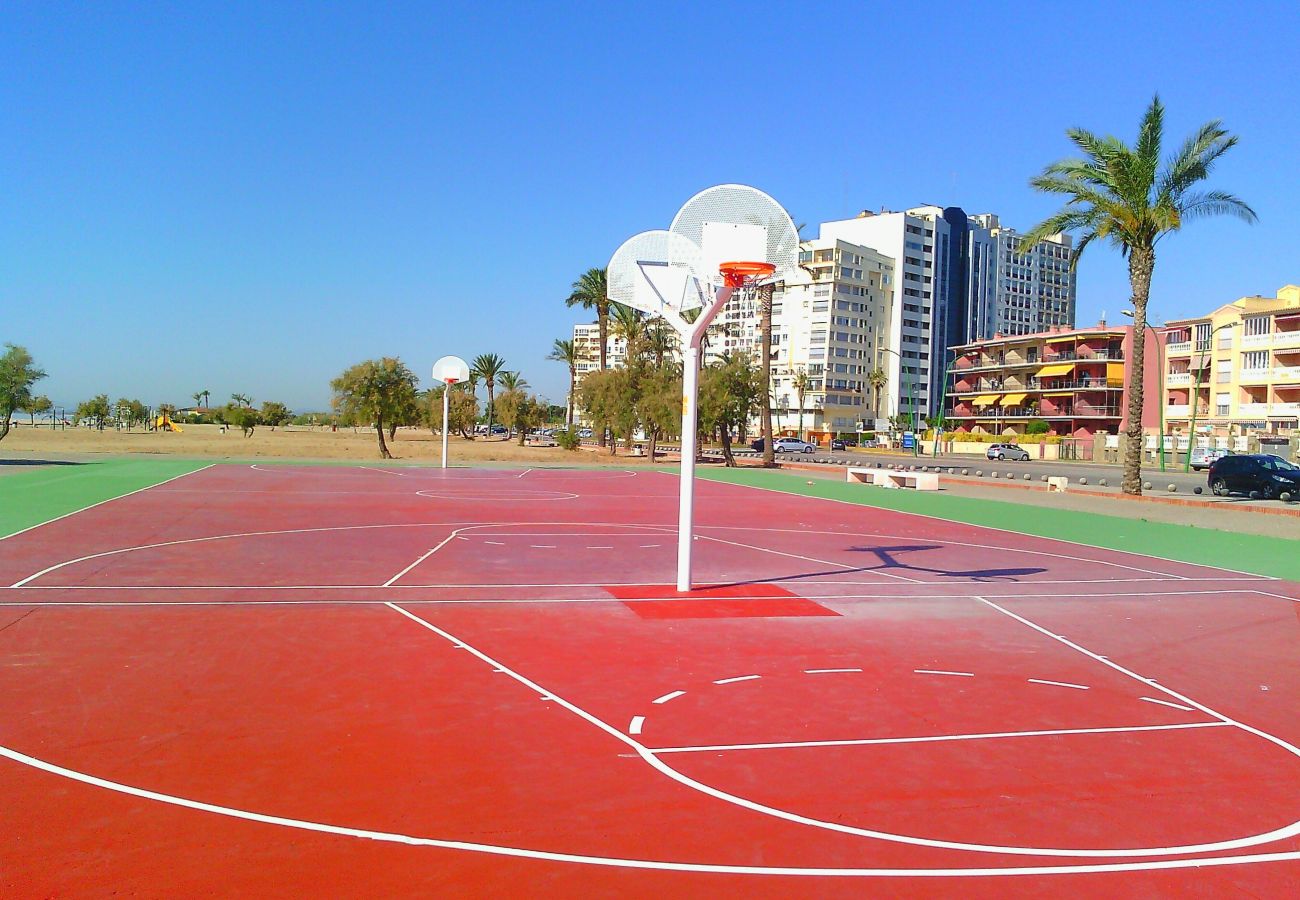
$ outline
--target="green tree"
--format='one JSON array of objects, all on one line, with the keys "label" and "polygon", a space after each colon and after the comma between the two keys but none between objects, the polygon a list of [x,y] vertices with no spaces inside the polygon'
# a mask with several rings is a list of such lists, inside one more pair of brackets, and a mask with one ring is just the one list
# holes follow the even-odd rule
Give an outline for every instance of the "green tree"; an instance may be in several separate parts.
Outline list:
[{"label": "green tree", "polygon": [[282,403],[275,401],[263,401],[259,416],[261,423],[274,428],[290,422],[293,418],[292,412]]},{"label": "green tree", "polygon": [[191,395],[194,401],[196,409],[202,405],[202,401],[206,393],[202,391],[198,391]]},{"label": "green tree", "polygon": [[[478,415],[477,400],[467,384],[459,384],[452,387],[448,402],[448,410],[451,429],[459,431],[464,436],[474,425]],[[428,392],[427,408],[429,413],[428,420],[432,431],[442,432],[442,412],[443,392],[447,389],[445,385],[440,385]]]},{"label": "green tree", "polygon": [[[1147,308],[1158,242],[1192,220],[1227,214],[1254,223],[1256,214],[1244,201],[1225,191],[1200,189],[1218,160],[1238,142],[1217,119],[1206,123],[1187,138],[1178,151],[1161,166],[1164,137],[1164,108],[1157,95],[1142,118],[1135,145],[1130,146],[1116,136],[1101,137],[1078,127],[1065,132],[1084,157],[1063,159],[1048,166],[1029,183],[1037,190],[1066,197],[1064,207],[1027,232],[1018,249],[1023,253],[1051,235],[1072,231],[1080,236],[1071,256],[1071,268],[1076,267],[1081,254],[1092,242],[1102,239],[1118,249],[1128,264],[1135,335],[1144,335],[1147,323]],[[1128,387],[1129,403],[1122,489],[1125,494],[1142,494],[1141,474],[1144,340],[1133,340]]]},{"label": "green tree", "polygon": [[252,408],[253,398],[245,394],[235,393],[231,395],[231,400],[238,406],[243,406],[250,409]]},{"label": "green tree", "polygon": [[625,355],[629,359],[639,356],[645,351],[644,342],[647,332],[647,321],[644,315],[634,308],[615,302],[610,302],[612,330],[615,337],[624,341],[626,346]]},{"label": "green tree", "polygon": [[529,385],[526,379],[518,372],[507,371],[502,373],[500,377],[500,383],[505,390],[510,391],[521,390]]},{"label": "green tree", "polygon": [[241,406],[237,403],[232,403],[227,406],[223,412],[223,416],[227,424],[240,429],[245,437],[251,437],[260,421],[258,412],[250,407]]},{"label": "green tree", "polygon": [[0,441],[10,432],[12,416],[18,409],[25,409],[32,400],[31,387],[37,381],[46,377],[46,373],[36,366],[32,357],[26,348],[6,342],[4,354],[0,356]]},{"label": "green tree", "polygon": [[564,363],[568,369],[569,377],[569,389],[566,407],[566,425],[571,429],[573,421],[573,410],[577,379],[577,365],[586,359],[585,355],[577,346],[573,340],[567,339],[554,339],[552,351],[546,359]]},{"label": "green tree", "polygon": [[867,375],[867,383],[873,388],[874,402],[874,415],[876,419],[881,418],[881,396],[888,383],[888,376],[883,368],[877,367]]},{"label": "green tree", "polygon": [[[598,363],[600,372],[607,370],[607,350],[609,329],[610,301],[608,295],[607,270],[603,268],[591,268],[584,273],[571,285],[571,293],[566,299],[566,305],[570,307],[578,306],[596,312],[599,334]],[[605,433],[601,430],[599,438],[600,446],[605,446]]]},{"label": "green tree", "polygon": [[[635,430],[636,418],[631,372],[626,368],[588,372],[579,384],[578,390],[579,404],[592,422],[593,430],[599,433],[630,434]],[[608,441],[611,455],[616,449],[616,441]]]},{"label": "green tree", "polygon": [[378,360],[368,360],[350,367],[331,382],[334,408],[350,421],[370,423],[375,428],[381,459],[393,458],[384,439],[384,428],[388,420],[400,415],[409,403],[413,405],[418,379],[398,358],[384,357]]},{"label": "green tree", "polygon": [[758,411],[760,402],[761,380],[758,368],[747,354],[742,353],[733,355],[726,354],[716,363],[700,372],[699,418],[702,430],[706,433],[720,434],[725,464],[729,467],[737,466],[731,448],[733,432],[739,431]]},{"label": "green tree", "polygon": [[494,410],[494,396],[497,379],[505,372],[505,362],[499,355],[490,353],[480,355],[475,358],[471,366],[471,377],[476,376],[484,382],[487,392],[487,413],[488,439],[491,439],[492,423],[492,418]]},{"label": "green tree", "polygon": [[207,408],[210,402],[210,390],[204,389],[201,393],[203,397],[203,404],[204,408]]},{"label": "green tree", "polygon": [[[47,413],[54,408],[49,397],[44,395],[34,397],[22,407],[29,414],[32,426],[35,427],[35,416]],[[4,436],[0,434],[0,439]]]},{"label": "green tree", "polygon": [[75,418],[78,422],[88,420],[92,426],[102,431],[112,413],[107,394],[100,394],[89,400],[81,403],[76,407]]},{"label": "green tree", "polygon": [[669,364],[650,367],[642,377],[634,404],[636,415],[648,440],[648,450],[651,462],[655,461],[658,441],[666,437],[674,437],[680,435],[682,394],[682,376],[679,367]]}]

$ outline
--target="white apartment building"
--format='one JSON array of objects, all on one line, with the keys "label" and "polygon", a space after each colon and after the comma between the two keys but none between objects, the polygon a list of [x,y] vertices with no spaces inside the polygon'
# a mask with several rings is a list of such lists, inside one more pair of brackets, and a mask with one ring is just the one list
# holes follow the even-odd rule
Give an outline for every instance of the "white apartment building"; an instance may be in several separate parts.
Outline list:
[{"label": "white apartment building", "polygon": [[954,289],[952,231],[942,208],[927,205],[902,212],[861,212],[857,218],[822,223],[818,240],[841,240],[863,248],[870,248],[895,262],[890,283],[881,285],[889,294],[890,316],[887,334],[879,347],[878,363],[888,376],[888,408],[882,411],[882,417],[915,411],[924,416],[942,399],[943,357],[933,347],[947,347],[945,337]]},{"label": "white apartment building", "polygon": [[774,425],[780,431],[794,431],[799,428],[801,403],[794,383],[799,371],[807,372],[810,381],[802,401],[803,433],[850,432],[858,429],[859,422],[885,415],[887,396],[876,397],[868,376],[880,363],[880,350],[889,336],[894,261],[877,251],[839,239],[820,238],[801,243],[801,274],[779,286],[773,297],[773,356],[771,361]]},{"label": "white apartment building", "polygon": [[966,336],[966,341],[988,340],[998,334],[1008,336],[1041,333],[1055,326],[1074,327],[1076,310],[1076,275],[1069,270],[1073,239],[1068,235],[1057,235],[1043,241],[1024,254],[1017,252],[1022,235],[1013,229],[1001,226],[998,217],[992,213],[969,216],[970,228],[969,252],[971,277],[969,281],[970,318],[974,331]]},{"label": "white apartment building", "polygon": [[[575,323],[573,330],[573,343],[585,358],[576,365],[576,371],[579,381],[585,373],[600,369],[599,346],[599,323]],[[607,365],[611,368],[621,367],[626,362],[626,341],[615,335],[611,324],[606,344],[607,352]]]}]

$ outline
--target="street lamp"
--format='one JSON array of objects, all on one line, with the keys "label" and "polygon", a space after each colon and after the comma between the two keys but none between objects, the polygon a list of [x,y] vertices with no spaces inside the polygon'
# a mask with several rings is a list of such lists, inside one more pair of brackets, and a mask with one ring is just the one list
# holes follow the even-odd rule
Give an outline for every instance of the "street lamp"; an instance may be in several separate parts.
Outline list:
[{"label": "street lamp", "polygon": [[[1194,392],[1191,405],[1189,427],[1189,444],[1183,472],[1189,473],[1191,455],[1195,439],[1196,412],[1199,399],[1200,377],[1201,368],[1197,366],[1196,371]],[[1238,326],[1242,323],[1238,320],[1227,322],[1211,330],[1208,337],[1206,350],[1212,355],[1214,335],[1223,330]],[[1205,351],[1201,352],[1201,362],[1205,363]],[[1193,346],[1193,352],[1197,349]]]},{"label": "street lamp", "polygon": [[[1161,472],[1166,471],[1165,430],[1165,399],[1164,395],[1167,375],[1165,369],[1164,355],[1159,335],[1152,327],[1149,322],[1144,322],[1144,328],[1154,336],[1157,352],[1157,359],[1160,372],[1159,415],[1159,459]],[[1131,310],[1123,310],[1123,315],[1133,318],[1135,313]]]},{"label": "street lamp", "polygon": [[[951,369],[955,362],[958,353],[956,348],[947,348],[944,352],[945,365],[941,391],[939,397],[939,409],[938,424],[935,431],[932,449],[932,457],[937,459],[937,451],[945,423],[946,405],[946,392]],[[952,359],[947,358],[951,352]]]},{"label": "street lamp", "polygon": [[[907,397],[913,436],[913,456],[919,456],[919,441],[916,434],[916,406],[914,398],[914,382],[909,380]],[[900,368],[900,380],[903,376],[903,358],[900,353],[889,348],[879,347],[878,352],[891,354],[899,358]]]}]

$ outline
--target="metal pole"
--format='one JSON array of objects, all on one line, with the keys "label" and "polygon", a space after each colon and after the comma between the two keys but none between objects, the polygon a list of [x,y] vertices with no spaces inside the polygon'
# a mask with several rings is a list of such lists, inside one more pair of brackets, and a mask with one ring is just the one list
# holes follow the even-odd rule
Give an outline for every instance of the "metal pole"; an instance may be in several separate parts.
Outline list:
[{"label": "metal pole", "polygon": [[445,470],[448,466],[448,447],[449,425],[449,395],[451,387],[450,383],[444,383],[443,400],[442,447],[442,463],[441,468]]},{"label": "metal pole", "polygon": [[[1184,464],[1184,470],[1185,474],[1190,472],[1190,459],[1195,441],[1195,432],[1197,408],[1199,401],[1200,375],[1201,368],[1196,367],[1194,391],[1191,400],[1188,446]],[[1206,359],[1203,352],[1201,357],[1202,363]],[[1213,332],[1208,340],[1213,341]]]},{"label": "metal pole", "polygon": [[[935,433],[932,450],[932,458],[937,458],[937,450],[945,421],[946,403],[946,390],[952,365],[955,361],[956,352],[952,350],[954,359],[946,362],[941,392],[939,399],[939,421]],[[945,360],[948,354],[945,350]]]},{"label": "metal pole", "polygon": [[1159,454],[1160,468],[1162,472],[1166,471],[1165,428],[1165,401],[1166,375],[1164,358],[1159,334],[1147,324],[1147,329],[1151,331],[1155,339],[1157,354],[1157,360],[1160,371],[1160,378],[1158,395],[1159,409]]},{"label": "metal pole", "polygon": [[677,591],[688,593],[691,589],[691,579],[693,531],[693,493],[697,444],[697,418],[699,345],[696,335],[692,334],[684,354],[683,377],[683,412],[681,446],[681,463],[679,505]]}]

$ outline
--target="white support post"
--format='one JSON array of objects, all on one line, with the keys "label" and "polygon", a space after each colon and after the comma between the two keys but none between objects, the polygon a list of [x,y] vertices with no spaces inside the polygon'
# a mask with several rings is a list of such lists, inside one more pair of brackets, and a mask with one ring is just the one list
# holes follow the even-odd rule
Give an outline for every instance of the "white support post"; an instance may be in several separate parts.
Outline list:
[{"label": "white support post", "polygon": [[443,405],[442,452],[442,463],[441,468],[445,470],[448,466],[448,447],[449,425],[449,395],[451,388],[451,383],[444,383]]},{"label": "white support post", "polygon": [[676,315],[669,319],[685,340],[683,371],[683,409],[679,495],[679,518],[677,592],[689,592],[692,588],[693,505],[695,465],[698,446],[697,421],[698,385],[702,343],[708,327],[732,296],[733,289],[725,286],[717,290],[714,303],[702,312],[698,319],[690,325]]},{"label": "white support post", "polygon": [[679,491],[679,505],[677,591],[690,592],[691,582],[693,527],[693,494],[697,448],[697,417],[699,358],[700,347],[693,334],[684,352],[683,371],[683,411],[681,445],[681,467]]}]

